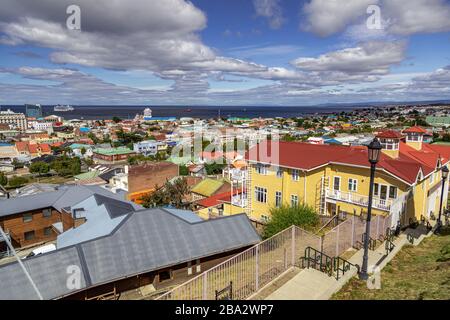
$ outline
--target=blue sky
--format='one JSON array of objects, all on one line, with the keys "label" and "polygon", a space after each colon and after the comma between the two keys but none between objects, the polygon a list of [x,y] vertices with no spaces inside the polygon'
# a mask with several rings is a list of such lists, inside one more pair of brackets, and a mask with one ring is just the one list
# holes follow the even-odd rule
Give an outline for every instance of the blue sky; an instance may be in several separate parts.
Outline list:
[{"label": "blue sky", "polygon": [[[0,17],[0,105],[29,103],[53,104],[64,103],[74,104],[215,105],[272,105],[277,106],[384,101],[405,101],[450,99],[450,2],[443,0],[349,0],[344,2],[333,0],[192,0],[135,0],[111,2],[106,0],[91,1],[47,0],[5,0]],[[70,30],[66,25],[67,7],[74,3],[80,6],[81,30]],[[379,23],[374,30],[373,22]]]}]

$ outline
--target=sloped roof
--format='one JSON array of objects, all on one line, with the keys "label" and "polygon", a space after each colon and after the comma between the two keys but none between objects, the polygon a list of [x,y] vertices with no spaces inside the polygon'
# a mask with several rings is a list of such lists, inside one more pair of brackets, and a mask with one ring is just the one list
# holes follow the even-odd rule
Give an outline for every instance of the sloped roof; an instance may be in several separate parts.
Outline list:
[{"label": "sloped roof", "polygon": [[[45,299],[58,298],[72,293],[77,290],[67,289],[67,266],[73,265],[81,269],[81,290],[98,285],[138,274],[152,271],[204,257],[222,253],[256,244],[260,241],[260,237],[245,214],[231,216],[194,223],[190,223],[163,209],[158,208],[139,211],[128,215],[111,234],[72,246],[27,259],[23,261],[32,278]],[[37,299],[37,296],[17,262],[0,266],[0,283],[9,289],[0,291],[0,299]]]},{"label": "sloped roof", "polygon": [[62,208],[69,207],[82,201],[95,194],[100,195],[129,203],[131,205],[136,209],[141,209],[141,206],[125,200],[125,193],[113,193],[103,188],[96,186],[91,186],[77,185],[75,186],[65,186],[56,191],[48,192],[44,192],[37,194],[15,198],[1,200],[0,204],[0,216],[5,216],[43,208],[52,207],[61,212]]},{"label": "sloped roof", "polygon": [[408,128],[404,130],[403,129],[403,133],[427,133],[427,132],[424,128],[417,126],[413,126]]},{"label": "sloped roof", "polygon": [[201,181],[191,189],[192,192],[208,197],[212,195],[220,188],[221,188],[225,181],[221,180],[216,180],[207,178]]},{"label": "sloped roof", "polygon": [[381,132],[376,136],[379,138],[396,139],[401,139],[402,137],[401,133],[397,131],[393,130],[386,130]]}]

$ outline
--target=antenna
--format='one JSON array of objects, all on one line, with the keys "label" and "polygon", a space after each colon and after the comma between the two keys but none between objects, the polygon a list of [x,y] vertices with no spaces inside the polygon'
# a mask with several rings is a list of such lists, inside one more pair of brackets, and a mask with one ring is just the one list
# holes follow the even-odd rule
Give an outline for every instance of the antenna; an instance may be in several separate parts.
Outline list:
[{"label": "antenna", "polygon": [[44,300],[39,290],[28,272],[22,262],[20,258],[18,257],[16,252],[14,248],[11,244],[8,238],[4,232],[1,226],[0,227],[0,235],[5,241],[7,245],[17,260],[20,266],[24,272],[38,296],[40,300]]}]

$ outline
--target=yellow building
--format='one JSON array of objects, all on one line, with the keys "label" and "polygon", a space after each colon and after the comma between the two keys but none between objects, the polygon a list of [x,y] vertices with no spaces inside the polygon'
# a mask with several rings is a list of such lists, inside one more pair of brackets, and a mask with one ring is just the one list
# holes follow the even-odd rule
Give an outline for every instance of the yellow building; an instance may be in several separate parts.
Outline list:
[{"label": "yellow building", "polygon": [[[337,213],[343,213],[359,215],[367,211],[370,174],[370,165],[368,161],[367,147],[357,146],[317,145],[297,142],[266,141],[249,150],[247,158],[249,163],[248,204],[246,211],[252,220],[264,222],[270,218],[270,209],[284,204],[291,206],[304,203],[314,208],[320,214],[333,215]],[[412,127],[403,132],[406,137],[398,132],[390,130],[380,133],[378,137],[383,147],[376,170],[373,203],[373,215],[392,215],[393,226],[399,221],[406,225],[412,217],[418,220],[422,217],[428,219],[438,215],[442,183],[440,169],[450,161],[450,147],[423,143],[424,128]],[[445,183],[443,207],[447,203],[448,182]]]}]

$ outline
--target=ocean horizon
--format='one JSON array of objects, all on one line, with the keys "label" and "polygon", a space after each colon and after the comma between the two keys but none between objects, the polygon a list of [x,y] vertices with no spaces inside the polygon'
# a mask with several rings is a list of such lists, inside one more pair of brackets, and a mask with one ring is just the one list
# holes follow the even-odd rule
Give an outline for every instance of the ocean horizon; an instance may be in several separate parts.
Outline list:
[{"label": "ocean horizon", "polygon": [[[338,106],[225,106],[221,107],[213,106],[165,106],[125,105],[121,106],[113,105],[73,105],[74,111],[59,112],[53,111],[54,105],[42,105],[43,112],[43,116],[54,115],[59,115],[66,119],[110,119],[114,117],[118,117],[122,119],[130,119],[134,118],[136,114],[142,114],[145,108],[149,107],[152,111],[154,117],[176,117],[174,118],[188,117],[204,119],[216,118],[219,116],[226,118],[232,117],[255,118],[273,118],[277,117],[288,118],[304,116],[318,113],[323,114],[360,109],[369,107],[368,105]],[[5,110],[10,109],[15,112],[25,113],[25,105],[3,105],[0,110]],[[108,109],[107,114],[104,109]]]}]

